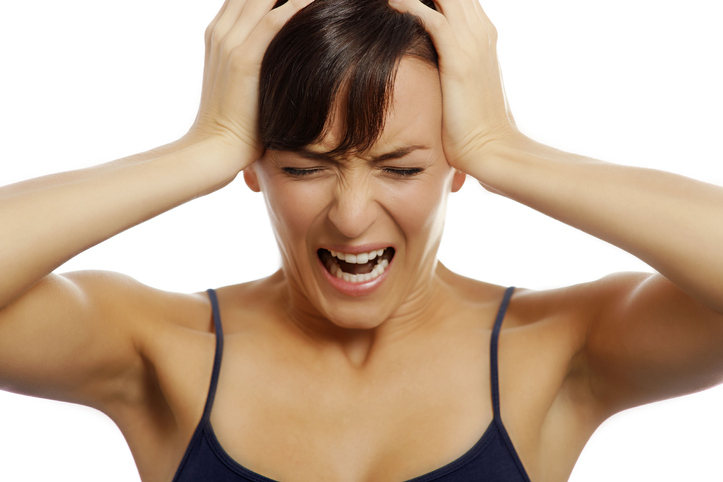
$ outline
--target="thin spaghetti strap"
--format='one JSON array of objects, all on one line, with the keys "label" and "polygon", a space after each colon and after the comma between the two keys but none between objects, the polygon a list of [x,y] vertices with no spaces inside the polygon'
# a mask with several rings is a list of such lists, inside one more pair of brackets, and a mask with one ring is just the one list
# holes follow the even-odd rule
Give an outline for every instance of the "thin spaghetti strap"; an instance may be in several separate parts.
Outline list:
[{"label": "thin spaghetti strap", "polygon": [[491,385],[494,417],[498,422],[501,422],[500,413],[499,387],[498,380],[498,339],[502,323],[512,295],[515,288],[512,286],[507,288],[497,314],[491,337],[490,354]]},{"label": "thin spaghetti strap", "polygon": [[212,305],[213,316],[216,338],[216,345],[214,362],[211,381],[202,419],[203,422],[209,419],[215,396],[216,389],[219,376],[223,351],[223,333],[217,296],[215,290],[209,288],[207,292]]}]

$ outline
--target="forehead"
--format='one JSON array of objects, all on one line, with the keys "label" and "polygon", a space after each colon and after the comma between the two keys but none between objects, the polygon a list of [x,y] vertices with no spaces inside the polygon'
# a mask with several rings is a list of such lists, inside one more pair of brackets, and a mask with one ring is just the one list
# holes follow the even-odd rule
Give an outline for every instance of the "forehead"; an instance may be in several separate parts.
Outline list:
[{"label": "forehead", "polygon": [[[370,150],[372,153],[380,149],[387,150],[390,146],[397,147],[425,144],[429,145],[441,138],[442,108],[441,86],[437,69],[425,61],[407,55],[401,61],[396,76],[391,104],[386,116],[385,126],[380,138]],[[314,152],[329,152],[337,146],[344,133],[342,118],[347,106],[343,101],[338,101],[334,107],[327,135],[320,142],[306,147],[306,150]],[[338,98],[346,99],[343,92]]]}]

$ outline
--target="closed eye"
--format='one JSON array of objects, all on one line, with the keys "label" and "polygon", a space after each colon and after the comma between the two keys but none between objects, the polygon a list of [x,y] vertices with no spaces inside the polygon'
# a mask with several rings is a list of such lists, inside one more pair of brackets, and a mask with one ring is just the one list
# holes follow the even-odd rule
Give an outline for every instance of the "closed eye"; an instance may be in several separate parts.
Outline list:
[{"label": "closed eye", "polygon": [[410,177],[416,175],[420,173],[425,169],[421,168],[397,168],[384,167],[382,170],[400,177]]},{"label": "closed eye", "polygon": [[319,168],[301,169],[285,167],[281,169],[287,174],[294,177],[301,177],[313,174],[317,172],[323,170]]},{"label": "closed eye", "polygon": [[[382,169],[383,171],[400,177],[410,177],[419,174],[425,169],[421,168],[394,168],[386,167]],[[313,174],[322,170],[321,168],[308,168],[304,169],[285,167],[281,169],[287,174],[294,177],[301,177]]]}]

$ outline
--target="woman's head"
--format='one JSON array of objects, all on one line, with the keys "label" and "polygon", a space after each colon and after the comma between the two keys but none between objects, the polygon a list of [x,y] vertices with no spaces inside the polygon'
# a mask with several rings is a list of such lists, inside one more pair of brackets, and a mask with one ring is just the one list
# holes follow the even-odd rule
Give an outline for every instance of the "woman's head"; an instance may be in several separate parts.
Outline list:
[{"label": "woman's head", "polygon": [[[262,64],[261,91],[261,132],[266,151],[262,159],[243,172],[250,187],[264,192],[282,257],[284,271],[294,292],[309,303],[309,310],[345,328],[372,328],[405,311],[411,312],[423,301],[435,268],[437,248],[441,238],[448,192],[460,188],[464,178],[447,165],[442,146],[442,101],[436,58],[430,39],[415,18],[393,11],[384,0],[327,1],[317,0],[289,21],[272,43]],[[364,263],[364,256],[354,262],[345,255],[368,253],[384,249],[382,259],[390,262],[386,270],[376,266],[379,256]]]}]

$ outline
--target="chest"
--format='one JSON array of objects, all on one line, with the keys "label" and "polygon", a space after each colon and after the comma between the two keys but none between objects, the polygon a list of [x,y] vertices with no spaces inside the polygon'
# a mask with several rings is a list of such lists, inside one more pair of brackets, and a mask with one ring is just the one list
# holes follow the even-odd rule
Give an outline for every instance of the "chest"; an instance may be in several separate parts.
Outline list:
[{"label": "chest", "polygon": [[[431,347],[423,352],[399,354],[398,359],[388,359],[377,368],[367,367],[362,373],[321,364],[298,365],[292,358],[281,356],[266,358],[262,370],[248,362],[247,356],[255,350],[245,339],[228,339],[210,423],[220,444],[231,458],[248,469],[276,480],[401,481],[432,471],[463,455],[484,433],[492,418],[492,405],[490,400],[488,351],[459,350],[453,355]],[[256,352],[256,360],[264,356]]]},{"label": "chest", "polygon": [[[493,418],[490,347],[491,330],[481,329],[442,337],[380,360],[376,366],[357,372],[311,359],[300,364],[298,357],[284,350],[272,350],[273,343],[253,337],[227,335],[210,422],[221,449],[237,464],[274,480],[317,481],[405,481],[433,471],[461,457],[482,438]],[[498,342],[500,401],[504,424],[524,464],[533,472],[540,462],[533,455],[543,439],[542,425],[561,388],[569,358],[560,347],[551,347],[541,333],[504,330]],[[216,346],[206,337],[169,344],[154,363],[167,401],[177,414],[178,430],[169,433],[169,467],[176,468],[204,409]],[[140,454],[135,457],[142,475],[142,464],[153,465]],[[172,480],[174,469],[168,473],[162,480]]]}]

